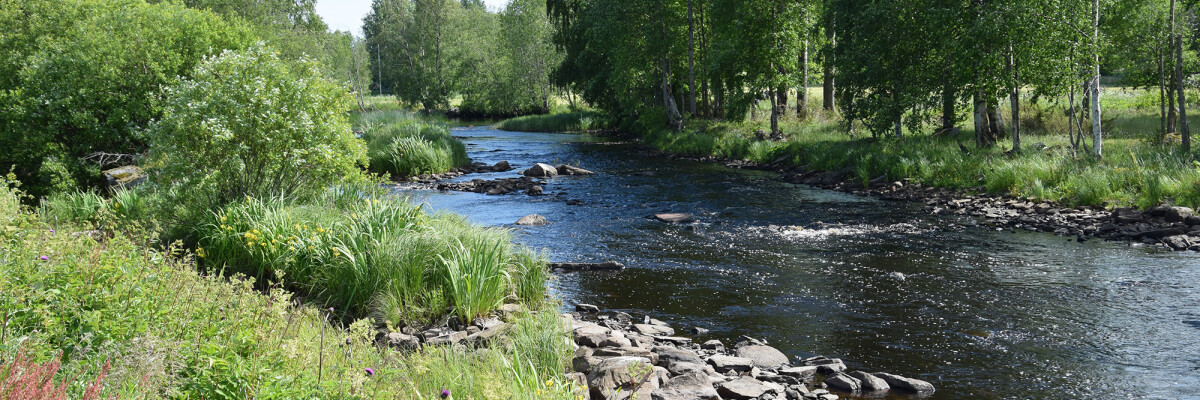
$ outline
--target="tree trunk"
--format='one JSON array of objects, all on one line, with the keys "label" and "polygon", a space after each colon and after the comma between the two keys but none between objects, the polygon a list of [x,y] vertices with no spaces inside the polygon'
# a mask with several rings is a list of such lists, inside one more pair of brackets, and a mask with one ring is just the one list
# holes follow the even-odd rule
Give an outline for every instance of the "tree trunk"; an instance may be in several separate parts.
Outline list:
[{"label": "tree trunk", "polygon": [[1166,92],[1165,88],[1166,84],[1165,75],[1165,62],[1164,51],[1162,47],[1160,47],[1158,57],[1158,68],[1160,107],[1160,133],[1165,137],[1167,130],[1166,99]]},{"label": "tree trunk", "polygon": [[1101,120],[1102,118],[1100,100],[1101,96],[1100,89],[1100,73],[1099,44],[1099,19],[1100,15],[1099,0],[1093,0],[1093,25],[1094,29],[1093,44],[1093,76],[1091,84],[1092,93],[1090,98],[1092,122],[1093,150],[1094,155],[1098,157],[1102,157],[1102,146],[1103,148]]},{"label": "tree trunk", "polygon": [[799,62],[799,67],[801,71],[801,80],[800,85],[797,91],[797,116],[804,119],[807,115],[807,90],[809,81],[808,60],[809,54],[807,37],[803,41],[803,47]]},{"label": "tree trunk", "polygon": [[770,120],[770,124],[772,136],[776,136],[780,135],[779,126],[780,105],[778,99],[779,97],[777,93],[769,93],[767,97],[770,97],[771,107]]},{"label": "tree trunk", "polygon": [[692,115],[696,115],[696,101],[694,61],[695,39],[693,13],[692,0],[688,0],[688,12],[689,34],[689,53],[688,57],[689,65],[689,78],[688,103],[689,111]]},{"label": "tree trunk", "polygon": [[987,133],[988,125],[986,121],[986,104],[983,99],[983,95],[981,91],[977,91],[973,99],[973,115],[975,134],[976,144],[978,148],[983,148],[987,146],[985,139]]},{"label": "tree trunk", "polygon": [[[1176,103],[1176,89],[1177,87],[1175,83],[1176,75],[1173,66],[1168,70],[1167,99],[1167,107],[1166,134],[1174,134],[1177,130],[1178,117]],[[1170,57],[1173,63],[1174,61],[1174,56]]]},{"label": "tree trunk", "polygon": [[1012,150],[1019,153],[1021,148],[1020,139],[1020,105],[1019,92],[1020,84],[1018,67],[1012,46],[1010,44],[1009,49],[1008,66],[1013,80],[1010,92],[1011,112],[1011,118],[1013,145]]},{"label": "tree trunk", "polygon": [[954,129],[956,124],[956,112],[955,108],[956,104],[956,98],[955,89],[948,79],[943,83],[942,98],[942,125],[941,130],[948,133]]},{"label": "tree trunk", "polygon": [[[1190,152],[1190,145],[1191,145],[1189,124],[1187,119],[1186,108],[1186,89],[1183,83],[1183,69],[1182,36],[1176,32],[1174,35],[1175,55],[1176,59],[1175,68],[1176,82],[1175,82],[1178,99],[1179,115],[1179,129],[1181,136],[1182,147],[1185,152]],[[1171,0],[1171,24],[1172,32],[1174,32],[1175,12],[1175,0]]]},{"label": "tree trunk", "polygon": [[661,59],[662,69],[662,92],[664,104],[664,109],[668,122],[672,129],[677,131],[682,130],[682,118],[679,113],[678,108],[673,95],[670,90],[669,69],[667,58],[664,53]]},{"label": "tree trunk", "polygon": [[894,136],[897,138],[902,138],[902,130],[903,114],[897,116],[896,120],[894,123]]},{"label": "tree trunk", "polygon": [[823,80],[823,110],[830,111],[834,110],[836,105],[834,97],[835,89],[833,57],[833,52],[836,45],[836,35],[835,31],[836,21],[836,15],[830,17],[830,21],[826,29],[827,47],[824,59]]},{"label": "tree trunk", "polygon": [[988,135],[984,138],[987,140],[989,147],[996,144],[1003,135],[1003,127],[999,115],[997,103],[997,100],[993,98],[988,100],[987,109]]},{"label": "tree trunk", "polygon": [[1070,142],[1071,142],[1073,155],[1077,152],[1081,140],[1079,139],[1083,133],[1081,132],[1076,136],[1076,125],[1075,118],[1076,114],[1075,103],[1075,85],[1069,85],[1070,89],[1068,97],[1068,133]]}]

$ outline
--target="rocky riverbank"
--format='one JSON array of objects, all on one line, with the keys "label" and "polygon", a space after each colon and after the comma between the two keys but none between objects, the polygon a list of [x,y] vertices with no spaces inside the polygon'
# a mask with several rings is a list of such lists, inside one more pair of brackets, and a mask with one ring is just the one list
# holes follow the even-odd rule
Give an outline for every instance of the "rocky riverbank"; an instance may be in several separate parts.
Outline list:
[{"label": "rocky riverbank", "polygon": [[[718,340],[699,341],[676,335],[676,330],[664,322],[647,317],[639,319],[621,311],[602,311],[594,305],[578,304],[574,313],[568,314],[574,341],[578,346],[572,362],[573,371],[568,377],[587,388],[592,400],[641,399],[670,400],[751,400],[835,400],[842,397],[865,396],[877,397],[899,394],[921,397],[932,394],[936,388],[929,382],[881,372],[850,371],[840,359],[819,356],[794,360],[762,341],[744,336],[730,347]],[[708,331],[693,327],[690,333],[702,338]]]},{"label": "rocky riverbank", "polygon": [[987,194],[982,191],[959,191],[927,186],[908,180],[892,181],[878,176],[865,184],[855,176],[851,168],[834,171],[823,171],[804,167],[784,167],[780,159],[773,165],[762,165],[740,160],[724,160],[714,157],[692,157],[647,150],[647,155],[719,163],[729,167],[776,171],[783,181],[894,201],[912,201],[925,203],[924,208],[934,215],[949,214],[971,217],[971,223],[1003,229],[1035,231],[1073,237],[1080,242],[1095,238],[1129,242],[1135,246],[1152,246],[1178,251],[1200,251],[1200,218],[1191,208],[1162,205],[1143,211],[1131,208],[1118,208],[1111,210],[1101,207],[1067,207],[1051,202],[1003,195]]}]

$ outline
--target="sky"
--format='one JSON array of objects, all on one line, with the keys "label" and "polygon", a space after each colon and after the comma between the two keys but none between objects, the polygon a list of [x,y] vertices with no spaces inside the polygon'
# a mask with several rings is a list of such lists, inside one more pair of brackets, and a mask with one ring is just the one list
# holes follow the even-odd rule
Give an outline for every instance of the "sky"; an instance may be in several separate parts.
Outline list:
[{"label": "sky", "polygon": [[[362,18],[369,12],[372,0],[318,0],[316,4],[316,11],[330,28],[334,30],[349,31],[355,35],[361,37]],[[508,0],[483,0],[490,10],[501,10],[508,2]]]}]

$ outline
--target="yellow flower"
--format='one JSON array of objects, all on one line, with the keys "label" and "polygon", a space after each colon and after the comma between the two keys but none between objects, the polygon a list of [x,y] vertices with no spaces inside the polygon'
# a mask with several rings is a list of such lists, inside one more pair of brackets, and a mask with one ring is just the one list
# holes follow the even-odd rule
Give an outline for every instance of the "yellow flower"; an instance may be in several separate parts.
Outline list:
[{"label": "yellow flower", "polygon": [[197,256],[201,258],[207,257],[206,256],[207,254],[205,249],[201,247],[197,249]]},{"label": "yellow flower", "polygon": [[552,386],[554,385],[554,381],[548,379],[548,380],[545,381],[545,385],[548,386]]},{"label": "yellow flower", "polygon": [[221,221],[224,222],[228,219],[227,218],[225,215],[222,215],[220,218]]}]

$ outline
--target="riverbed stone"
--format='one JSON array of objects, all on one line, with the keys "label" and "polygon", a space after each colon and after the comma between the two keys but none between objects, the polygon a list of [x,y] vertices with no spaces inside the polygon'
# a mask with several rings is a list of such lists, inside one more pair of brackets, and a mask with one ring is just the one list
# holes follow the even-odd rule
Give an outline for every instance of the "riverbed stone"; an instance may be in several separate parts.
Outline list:
[{"label": "riverbed stone", "polygon": [[394,348],[411,349],[419,347],[419,339],[415,336],[406,334],[399,332],[391,332],[387,334],[388,345]]},{"label": "riverbed stone", "polygon": [[[702,372],[707,374],[711,369],[711,367],[707,366],[701,361],[700,363],[686,362],[669,362],[666,367],[668,371],[671,375],[681,375],[697,371]],[[660,354],[660,363],[662,363],[662,358]]]},{"label": "riverbed stone", "polygon": [[599,347],[621,348],[627,348],[632,347],[631,341],[627,338],[623,337],[611,336],[602,341]]},{"label": "riverbed stone", "polygon": [[541,226],[546,225],[549,223],[546,218],[540,215],[535,214],[531,214],[523,217],[516,221],[515,225],[530,226]]},{"label": "riverbed stone", "polygon": [[708,364],[714,367],[715,370],[722,373],[730,371],[741,372],[750,372],[753,367],[754,369],[754,361],[750,359],[725,355],[714,355],[707,360]]},{"label": "riverbed stone", "polygon": [[840,373],[836,373],[824,379],[824,383],[828,386],[834,389],[846,392],[855,393],[861,391],[861,381],[858,379],[846,374]]},{"label": "riverbed stone", "polygon": [[861,384],[861,390],[864,392],[880,392],[890,390],[890,385],[883,379],[868,373],[861,371],[853,371],[849,375],[859,380]]},{"label": "riverbed stone", "polygon": [[704,362],[694,351],[668,346],[657,346],[652,348],[652,352],[658,354],[659,358],[658,365],[665,366],[674,363],[688,363],[703,364]]},{"label": "riverbed stone", "polygon": [[1162,242],[1172,248],[1172,249],[1177,251],[1186,250],[1193,245],[1188,235],[1174,235],[1162,239]]},{"label": "riverbed stone", "polygon": [[133,165],[129,165],[106,170],[102,172],[110,188],[116,189],[119,188],[130,188],[146,181],[147,177],[146,173],[139,166]]},{"label": "riverbed stone", "polygon": [[1194,215],[1194,211],[1192,208],[1175,206],[1167,208],[1164,212],[1163,217],[1167,222],[1182,222],[1186,220],[1186,218]]},{"label": "riverbed stone", "polygon": [[882,379],[893,389],[914,393],[925,394],[933,393],[936,389],[931,383],[921,380],[901,376],[893,374],[879,372],[873,374]]},{"label": "riverbed stone", "polygon": [[767,393],[770,389],[761,382],[749,377],[742,377],[717,385],[717,391],[722,399],[739,400],[749,400],[756,399]]},{"label": "riverbed stone", "polygon": [[802,363],[807,366],[816,366],[821,374],[830,374],[845,371],[846,367],[841,359],[832,359],[821,356],[813,357],[803,360]]},{"label": "riverbed stone", "polygon": [[695,371],[677,376],[668,380],[652,393],[652,400],[719,400],[721,399],[716,390],[711,383],[707,375],[701,371]]},{"label": "riverbed stone", "polygon": [[789,376],[806,381],[810,380],[814,377],[818,370],[818,366],[797,366],[799,367],[784,368],[778,372],[782,375]]},{"label": "riverbed stone", "polygon": [[634,324],[632,327],[635,332],[645,335],[654,336],[670,336],[675,334],[675,329],[665,326],[650,324]]},{"label": "riverbed stone", "polygon": [[688,223],[694,221],[693,217],[689,214],[683,213],[660,213],[654,215],[654,218],[659,221],[669,223]]},{"label": "riverbed stone", "polygon": [[[651,398],[651,394],[660,387],[661,383],[667,379],[667,374],[664,368],[653,367],[649,359],[641,357],[616,357],[602,360],[588,375],[588,381],[592,400],[617,400],[635,397],[639,399]],[[633,391],[636,386],[638,391]]]},{"label": "riverbed stone", "polygon": [[700,345],[702,349],[719,351],[724,350],[725,346],[720,340],[713,339],[704,342]]},{"label": "riverbed stone", "polygon": [[556,167],[556,170],[559,175],[591,175],[595,174],[594,172],[583,168],[578,167],[565,164],[561,164]]},{"label": "riverbed stone", "polygon": [[526,193],[531,196],[539,196],[544,194],[544,189],[542,186],[538,185],[533,185],[529,189],[528,188]]},{"label": "riverbed stone", "polygon": [[542,163],[538,163],[533,166],[523,171],[522,175],[530,177],[553,177],[559,175],[557,170],[553,165]]},{"label": "riverbed stone", "polygon": [[788,358],[784,353],[770,346],[758,345],[750,345],[737,348],[736,353],[737,357],[747,358],[753,360],[755,366],[762,368],[776,368],[789,364]]}]

